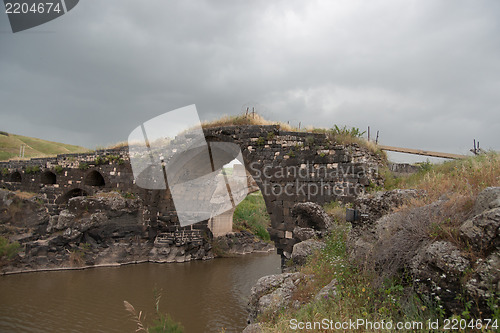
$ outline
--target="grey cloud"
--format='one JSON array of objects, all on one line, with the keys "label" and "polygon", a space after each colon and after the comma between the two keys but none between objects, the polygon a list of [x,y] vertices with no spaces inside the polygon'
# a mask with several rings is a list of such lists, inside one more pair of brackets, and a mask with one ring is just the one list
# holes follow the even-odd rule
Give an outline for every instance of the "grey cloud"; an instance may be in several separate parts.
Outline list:
[{"label": "grey cloud", "polygon": [[248,100],[265,105],[265,114],[274,119],[318,126],[331,126],[335,123],[380,130],[383,142],[387,144],[464,153],[474,137],[490,148],[499,149],[500,51],[500,3],[493,1],[417,1],[411,2],[389,1],[370,2],[346,1],[181,1],[115,1],[83,1],[68,14],[47,24],[23,33],[9,34],[4,18],[0,18],[0,97],[2,101],[2,130],[88,146],[125,140],[129,131],[142,122],[169,110],[195,103],[202,119],[212,119],[225,114],[237,114]]}]

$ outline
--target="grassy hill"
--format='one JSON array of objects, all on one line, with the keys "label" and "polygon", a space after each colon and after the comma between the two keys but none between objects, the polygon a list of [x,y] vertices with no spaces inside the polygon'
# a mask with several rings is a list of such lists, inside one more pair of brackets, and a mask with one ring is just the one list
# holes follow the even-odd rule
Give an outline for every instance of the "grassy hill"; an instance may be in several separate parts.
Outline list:
[{"label": "grassy hill", "polygon": [[13,158],[17,158],[19,155],[21,145],[26,144],[24,155],[25,159],[37,157],[43,157],[54,156],[58,154],[87,152],[89,149],[82,147],[73,145],[58,143],[30,137],[8,133],[0,131],[0,161],[5,161]]}]

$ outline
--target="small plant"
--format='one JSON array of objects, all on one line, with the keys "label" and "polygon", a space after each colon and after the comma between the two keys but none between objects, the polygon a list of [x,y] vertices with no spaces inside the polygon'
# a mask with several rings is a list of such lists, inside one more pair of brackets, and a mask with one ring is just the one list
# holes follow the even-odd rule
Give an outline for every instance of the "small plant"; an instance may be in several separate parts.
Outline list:
[{"label": "small plant", "polygon": [[121,195],[126,199],[135,199],[136,197],[133,193],[129,192],[126,192]]},{"label": "small plant", "polygon": [[6,168],[2,168],[1,173],[3,177],[4,175],[4,177],[8,175],[9,174],[9,170]]},{"label": "small plant", "polygon": [[363,136],[366,132],[367,131],[361,131],[359,128],[353,127],[349,129],[347,126],[342,127],[342,128],[337,125],[333,125],[335,126],[331,129],[333,135],[350,136],[355,138],[359,138]]},{"label": "small plant", "polygon": [[78,168],[81,170],[85,170],[89,168],[89,165],[88,164],[84,162],[80,162]]},{"label": "small plant", "polygon": [[98,166],[96,165],[101,165],[106,163],[109,161],[106,158],[106,157],[97,156],[95,159],[95,165]]},{"label": "small plant", "polygon": [[6,238],[2,236],[0,236],[0,264],[5,260],[9,260],[13,258],[18,252],[21,245],[17,242],[12,242],[12,243]]},{"label": "small plant", "polygon": [[275,137],[275,133],[271,131],[270,130],[267,134],[267,140],[270,141],[274,139]]},{"label": "small plant", "polygon": [[315,143],[315,138],[312,136],[307,136],[305,140],[307,146],[313,146]]},{"label": "small plant", "polygon": [[28,166],[27,168],[26,166],[25,173],[28,174],[34,174],[40,171],[40,167],[38,166]]},{"label": "small plant", "polygon": [[122,165],[126,162],[121,158],[118,159],[118,164],[121,165]]},{"label": "small plant", "polygon": [[155,290],[155,307],[156,317],[153,322],[152,326],[146,326],[145,322],[145,316],[141,310],[138,314],[132,305],[128,302],[124,300],[124,306],[127,312],[129,312],[132,316],[132,320],[137,324],[136,332],[159,333],[180,333],[184,332],[183,326],[179,323],[174,321],[170,315],[161,313],[159,308],[159,304],[161,296],[161,293]]},{"label": "small plant", "polygon": [[293,158],[294,157],[296,156],[294,151],[292,150],[294,149],[290,149],[288,153],[286,155]]},{"label": "small plant", "polygon": [[257,141],[256,142],[257,145],[259,146],[263,146],[265,143],[265,138],[263,137],[259,137]]},{"label": "small plant", "polygon": [[61,174],[63,171],[63,167],[59,165],[56,165],[54,169],[55,173],[57,174]]}]

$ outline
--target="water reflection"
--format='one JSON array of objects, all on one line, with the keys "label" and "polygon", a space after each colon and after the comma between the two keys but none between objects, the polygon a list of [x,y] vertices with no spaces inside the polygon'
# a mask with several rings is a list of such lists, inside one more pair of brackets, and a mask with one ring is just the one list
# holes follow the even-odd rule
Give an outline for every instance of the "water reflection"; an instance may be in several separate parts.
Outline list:
[{"label": "water reflection", "polygon": [[235,258],[226,258],[208,261],[197,261],[180,264],[144,264],[110,268],[99,268],[81,271],[42,272],[0,277],[0,332],[135,332],[135,327],[123,306],[123,300],[127,300],[139,311],[145,311],[149,320],[154,311],[154,288],[163,290],[160,305],[162,312],[169,312],[175,320],[181,321],[187,332],[218,332],[222,327],[228,332],[240,332],[244,328],[247,314],[245,309],[250,289],[260,276],[280,273],[280,257],[274,253],[267,255],[251,255]]}]

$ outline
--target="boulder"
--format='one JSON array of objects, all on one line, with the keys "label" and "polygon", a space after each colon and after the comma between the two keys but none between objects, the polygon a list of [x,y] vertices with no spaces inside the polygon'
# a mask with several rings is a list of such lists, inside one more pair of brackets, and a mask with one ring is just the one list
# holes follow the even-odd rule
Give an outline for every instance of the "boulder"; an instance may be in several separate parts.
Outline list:
[{"label": "boulder", "polygon": [[254,323],[249,325],[244,329],[242,333],[261,333],[262,331],[261,327],[259,323]]},{"label": "boulder", "polygon": [[[463,223],[460,229],[460,236],[466,240],[474,250],[488,254],[496,249],[500,249],[500,208],[494,208],[482,212]],[[490,202],[494,203],[497,201],[492,201]]]},{"label": "boulder", "polygon": [[294,228],[293,233],[293,237],[299,241],[299,242],[307,240],[318,236],[318,232],[311,228],[306,228],[298,227],[298,226]]},{"label": "boulder", "polygon": [[473,216],[481,213],[487,210],[500,207],[500,187],[488,187],[478,194],[472,213]]},{"label": "boulder", "polygon": [[326,245],[325,243],[317,240],[310,239],[305,241],[294,244],[293,249],[291,256],[292,259],[295,265],[302,265],[306,263],[308,257],[318,250],[323,249]]},{"label": "boulder", "polygon": [[275,313],[285,307],[289,306],[291,302],[291,298],[298,285],[306,276],[302,273],[296,272],[298,273],[285,273],[274,275],[266,276],[259,279],[254,287],[252,287],[248,308],[249,316],[248,323],[254,323],[253,322],[259,314],[268,313]]},{"label": "boulder", "polygon": [[424,191],[413,189],[396,189],[389,191],[381,191],[374,193],[362,195],[355,199],[354,206],[361,214],[365,216],[361,221],[356,221],[352,224],[354,228],[358,224],[366,223],[370,224],[387,214],[396,208],[408,203],[412,199],[426,195]]},{"label": "boulder", "polygon": [[333,279],[329,284],[324,287],[315,295],[314,299],[317,301],[331,297],[336,295],[337,281],[336,279]]},{"label": "boulder", "polygon": [[468,259],[464,257],[456,246],[446,241],[437,241],[421,248],[410,264],[410,270],[417,283],[417,287],[419,292],[427,296],[432,296],[434,300],[444,305],[446,309],[454,313],[461,313],[463,305],[461,300],[457,298],[462,292],[461,278],[463,277],[465,272],[471,268],[471,264]]}]

